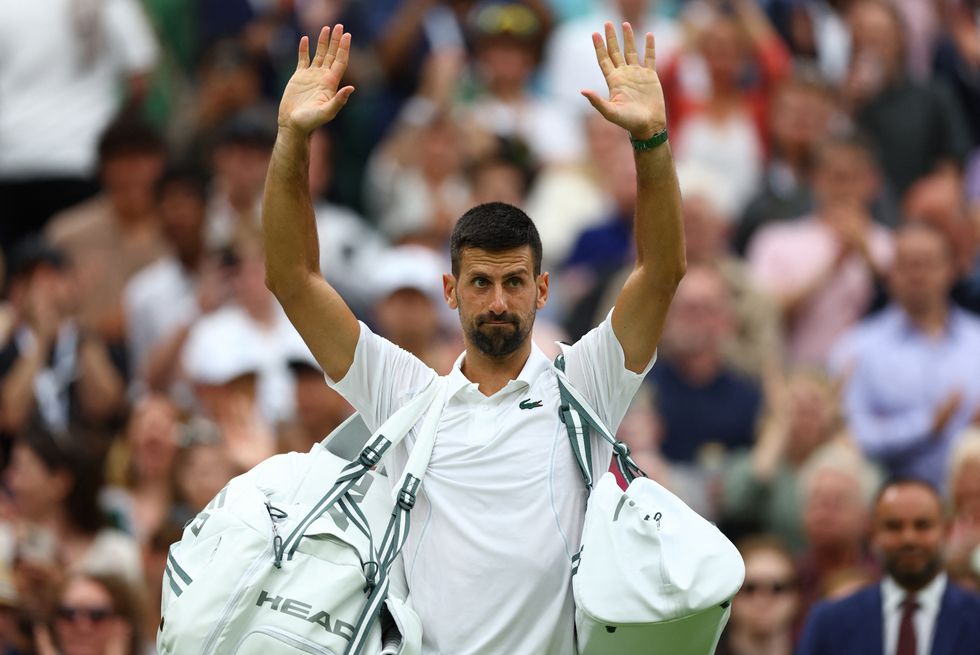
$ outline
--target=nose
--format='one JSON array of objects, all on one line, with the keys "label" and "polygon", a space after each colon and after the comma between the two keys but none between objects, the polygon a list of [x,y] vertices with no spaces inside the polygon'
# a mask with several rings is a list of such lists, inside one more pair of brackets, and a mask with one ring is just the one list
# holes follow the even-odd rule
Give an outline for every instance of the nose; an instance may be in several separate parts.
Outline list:
[{"label": "nose", "polygon": [[496,284],[493,290],[489,310],[493,313],[498,315],[506,312],[507,308],[506,298],[502,284]]}]

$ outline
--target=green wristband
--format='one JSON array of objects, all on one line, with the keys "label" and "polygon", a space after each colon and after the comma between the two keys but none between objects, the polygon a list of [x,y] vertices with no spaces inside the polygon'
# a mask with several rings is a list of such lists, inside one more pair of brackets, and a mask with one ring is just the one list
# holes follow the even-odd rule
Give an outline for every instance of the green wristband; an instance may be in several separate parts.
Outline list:
[{"label": "green wristband", "polygon": [[641,151],[652,150],[666,142],[668,139],[668,132],[666,126],[661,130],[648,139],[644,140],[637,140],[630,134],[630,141],[634,150],[637,151]]}]

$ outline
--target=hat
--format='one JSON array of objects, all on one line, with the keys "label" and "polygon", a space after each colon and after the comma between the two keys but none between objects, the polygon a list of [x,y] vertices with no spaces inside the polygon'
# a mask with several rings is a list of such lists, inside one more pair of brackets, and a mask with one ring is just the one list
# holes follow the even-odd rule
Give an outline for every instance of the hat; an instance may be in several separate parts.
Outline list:
[{"label": "hat", "polygon": [[402,289],[411,289],[419,291],[434,302],[439,303],[443,298],[442,275],[447,268],[441,258],[428,248],[414,245],[404,245],[387,250],[380,255],[380,260],[371,277],[373,300],[377,302]]},{"label": "hat", "polygon": [[263,346],[252,329],[236,308],[226,308],[203,319],[192,328],[182,352],[182,364],[187,377],[194,383],[213,385],[222,385],[244,375],[259,372],[262,364],[261,354]]},{"label": "hat", "polygon": [[476,39],[499,37],[510,37],[518,40],[535,42],[540,36],[542,31],[541,22],[536,14],[524,4],[509,2],[487,2],[477,5],[471,13],[469,21],[471,30]]}]

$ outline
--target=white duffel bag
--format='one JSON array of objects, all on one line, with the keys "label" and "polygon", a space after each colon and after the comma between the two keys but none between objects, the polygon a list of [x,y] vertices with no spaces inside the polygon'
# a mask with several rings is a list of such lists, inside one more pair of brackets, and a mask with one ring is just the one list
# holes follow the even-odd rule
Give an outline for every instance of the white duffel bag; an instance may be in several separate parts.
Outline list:
[{"label": "white duffel bag", "polygon": [[[444,400],[445,378],[438,378],[371,434],[356,414],[309,452],[274,456],[231,481],[185,529],[181,540],[170,548],[163,587],[162,616],[156,644],[161,655],[300,655],[420,655],[422,626],[404,598],[389,593],[395,561],[408,533],[410,511],[430,457]],[[425,413],[402,478],[395,486],[375,469],[384,454],[402,439]]]},{"label": "white duffel bag", "polygon": [[[616,440],[561,371],[561,361],[557,361],[562,416],[587,487],[591,489],[582,536],[582,546],[573,561],[573,591],[576,608],[577,643],[579,655],[713,655],[729,616],[731,601],[744,581],[744,564],[736,548],[717,528],[636,467],[625,444]],[[624,493],[612,473],[605,473],[593,489],[590,441],[590,431],[613,444],[616,462],[629,485]]]}]

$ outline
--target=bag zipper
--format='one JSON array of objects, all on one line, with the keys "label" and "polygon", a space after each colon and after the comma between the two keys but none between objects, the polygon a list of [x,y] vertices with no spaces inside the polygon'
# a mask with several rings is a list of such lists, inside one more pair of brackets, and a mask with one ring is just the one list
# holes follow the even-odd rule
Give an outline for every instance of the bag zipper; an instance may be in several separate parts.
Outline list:
[{"label": "bag zipper", "polygon": [[305,653],[312,655],[334,655],[333,651],[288,632],[280,628],[272,626],[261,626],[250,631],[238,642],[233,653],[237,653],[246,639],[251,635],[256,634],[265,634],[285,643]]},{"label": "bag zipper", "polygon": [[227,623],[230,615],[237,605],[260,571],[260,565],[267,560],[270,550],[275,551],[272,540],[270,540],[270,546],[255,558],[241,579],[231,599],[226,605],[218,621],[205,641],[205,645],[201,651],[202,655],[208,655],[212,650],[214,643]]}]

